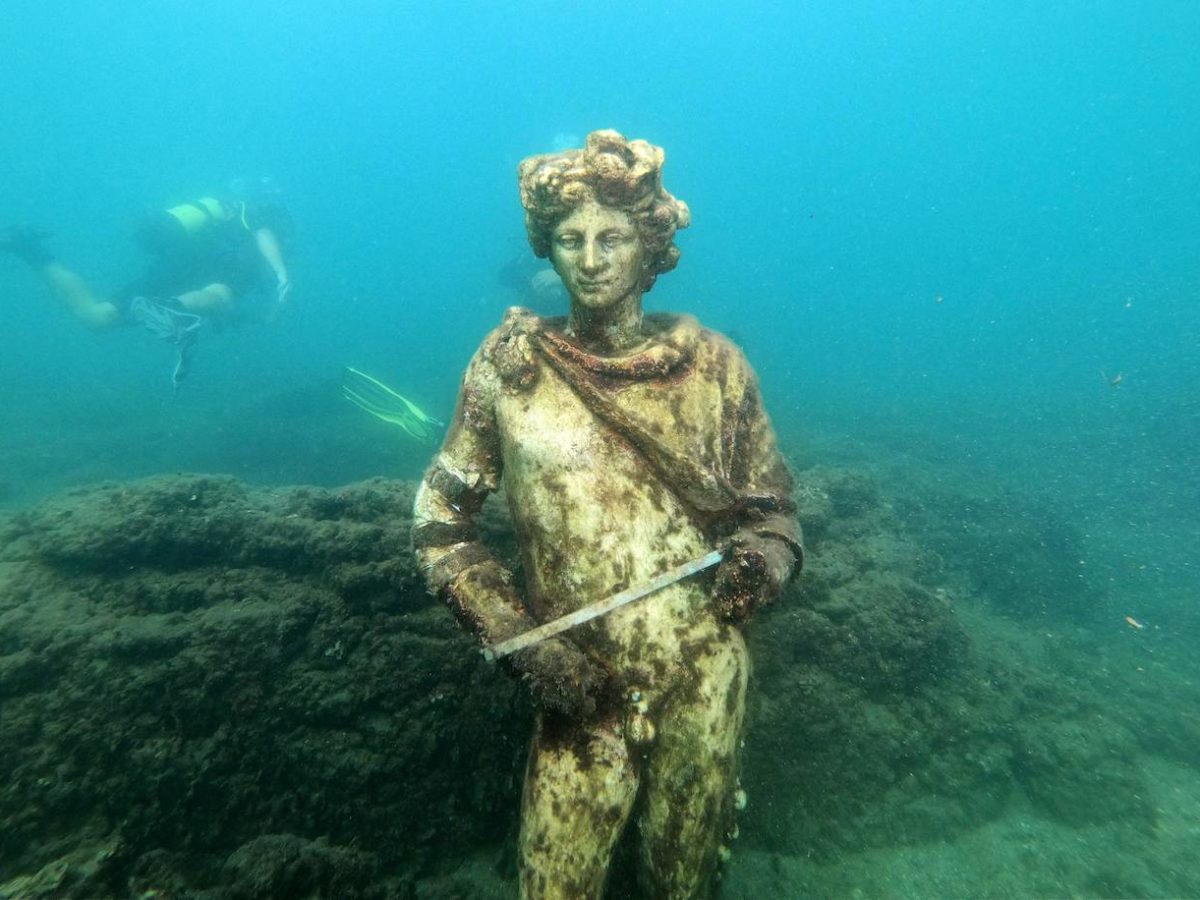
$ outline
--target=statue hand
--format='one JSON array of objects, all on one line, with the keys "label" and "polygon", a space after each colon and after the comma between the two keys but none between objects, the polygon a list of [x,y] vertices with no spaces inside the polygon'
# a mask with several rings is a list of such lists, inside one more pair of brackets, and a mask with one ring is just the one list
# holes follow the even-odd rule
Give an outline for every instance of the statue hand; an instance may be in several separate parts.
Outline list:
[{"label": "statue hand", "polygon": [[776,599],[785,587],[795,561],[793,551],[783,541],[761,536],[744,529],[734,535],[727,550],[725,559],[717,570],[715,595],[722,614],[731,621],[740,624],[747,622],[759,608]]},{"label": "statue hand", "polygon": [[555,712],[573,719],[584,719],[594,715],[601,700],[611,691],[610,677],[602,666],[594,662],[574,644],[564,638],[550,638],[516,653],[510,658],[513,671],[521,676],[530,686],[536,703],[543,711]]}]

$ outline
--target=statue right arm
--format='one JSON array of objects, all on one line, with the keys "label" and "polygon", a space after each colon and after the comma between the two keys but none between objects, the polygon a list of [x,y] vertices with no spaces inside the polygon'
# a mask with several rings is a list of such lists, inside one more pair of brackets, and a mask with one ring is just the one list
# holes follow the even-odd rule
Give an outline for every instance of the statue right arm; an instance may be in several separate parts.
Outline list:
[{"label": "statue right arm", "polygon": [[424,476],[414,503],[413,545],[430,592],[447,602],[460,622],[485,644],[498,643],[535,625],[525,612],[510,571],[495,558],[481,540],[473,520],[487,496],[497,488],[503,465],[493,402],[499,384],[484,344],[468,367],[460,391],[456,411],[443,447]]},{"label": "statue right arm", "polygon": [[[500,383],[486,342],[470,364],[465,375],[453,421],[444,444],[421,483],[414,504],[413,545],[430,591],[448,603],[458,620],[485,645],[494,645],[537,625],[526,612],[510,571],[491,554],[478,535],[474,520],[488,494],[497,489],[503,465],[494,401]],[[613,691],[607,669],[589,658],[567,638],[556,636],[507,657],[503,665],[528,683],[539,706],[576,719],[594,714],[602,696]]]}]

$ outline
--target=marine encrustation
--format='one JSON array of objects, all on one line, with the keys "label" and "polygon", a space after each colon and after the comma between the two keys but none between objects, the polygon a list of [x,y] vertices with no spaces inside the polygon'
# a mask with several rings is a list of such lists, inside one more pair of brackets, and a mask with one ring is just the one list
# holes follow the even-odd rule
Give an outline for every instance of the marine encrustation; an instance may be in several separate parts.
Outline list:
[{"label": "marine encrustation", "polygon": [[[693,898],[708,895],[735,824],[737,769],[749,661],[740,626],[780,592],[802,563],[803,550],[791,496],[791,477],[779,452],[754,373],[737,346],[686,315],[644,315],[641,296],[680,258],[673,237],[689,223],[689,208],[662,188],[662,149],[605,130],[589,134],[585,148],[527,158],[519,167],[520,194],[533,253],[550,259],[572,300],[567,317],[543,318],[515,307],[485,339],[466,369],[453,424],[416,497],[413,539],[430,587],[487,646],[497,643],[721,546],[727,553],[715,576],[682,580],[646,599],[520,651],[501,663],[528,681],[539,709],[522,800],[519,877],[521,897],[577,900],[602,896],[614,845],[636,818],[640,884],[649,897]],[[487,495],[503,485],[521,545],[521,582],[485,549],[472,522]]]}]

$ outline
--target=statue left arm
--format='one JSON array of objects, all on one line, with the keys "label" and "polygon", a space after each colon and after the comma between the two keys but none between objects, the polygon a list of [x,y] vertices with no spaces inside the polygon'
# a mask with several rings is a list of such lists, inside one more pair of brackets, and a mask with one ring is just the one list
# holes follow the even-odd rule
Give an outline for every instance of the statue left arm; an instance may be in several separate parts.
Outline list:
[{"label": "statue left arm", "polygon": [[738,622],[746,622],[758,608],[775,600],[802,567],[804,556],[803,538],[792,497],[793,478],[779,449],[776,435],[763,405],[757,377],[738,352],[733,366],[742,377],[729,379],[743,388],[733,407],[736,413],[732,421],[725,423],[730,437],[730,481],[744,498],[739,514],[739,527],[731,538],[726,559],[717,573],[717,594],[729,618]]}]

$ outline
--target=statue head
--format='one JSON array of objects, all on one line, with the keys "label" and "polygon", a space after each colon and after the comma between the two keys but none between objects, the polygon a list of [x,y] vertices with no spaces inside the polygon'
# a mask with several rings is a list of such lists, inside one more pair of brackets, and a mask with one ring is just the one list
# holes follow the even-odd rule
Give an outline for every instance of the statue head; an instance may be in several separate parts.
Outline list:
[{"label": "statue head", "polygon": [[675,268],[681,253],[674,243],[675,231],[691,224],[688,206],[663,189],[661,177],[664,155],[662,149],[642,140],[628,141],[615,130],[591,131],[584,148],[528,157],[519,164],[519,186],[529,241],[537,258],[549,256],[554,227],[581,204],[589,200],[627,213],[635,225],[644,250],[644,272],[641,284],[642,291],[650,290],[658,275]]}]

